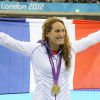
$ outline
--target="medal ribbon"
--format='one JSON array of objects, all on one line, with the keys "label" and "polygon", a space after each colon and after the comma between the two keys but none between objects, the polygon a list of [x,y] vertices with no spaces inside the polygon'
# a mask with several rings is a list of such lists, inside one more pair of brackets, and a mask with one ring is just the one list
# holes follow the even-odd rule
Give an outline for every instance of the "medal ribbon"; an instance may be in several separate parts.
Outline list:
[{"label": "medal ribbon", "polygon": [[57,72],[56,73],[53,60],[48,54],[50,62],[52,70],[53,78],[55,84],[58,84],[58,80],[61,67],[61,61],[62,57],[63,56],[59,55],[59,60],[57,68]]},{"label": "medal ribbon", "polygon": [[57,67],[57,71],[55,71],[55,66],[54,65],[53,58],[52,60],[53,55],[47,43],[47,41],[44,45],[46,48],[48,54],[49,60],[51,65],[53,78],[54,84],[58,84],[59,74],[60,74],[61,64],[62,56],[63,55],[59,54],[59,59]]}]

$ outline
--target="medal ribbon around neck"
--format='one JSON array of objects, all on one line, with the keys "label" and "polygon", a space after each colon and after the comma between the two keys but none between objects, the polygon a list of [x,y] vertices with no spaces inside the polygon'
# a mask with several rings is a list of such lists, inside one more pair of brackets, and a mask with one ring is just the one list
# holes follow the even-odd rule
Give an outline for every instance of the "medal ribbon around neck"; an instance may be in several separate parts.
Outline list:
[{"label": "medal ribbon around neck", "polygon": [[53,55],[46,41],[44,44],[44,45],[46,48],[48,54],[49,60],[51,65],[53,78],[54,84],[52,88],[52,90],[53,94],[57,95],[60,91],[60,86],[59,88],[58,81],[60,72],[61,66],[62,55],[60,53],[59,55],[59,59],[57,67],[57,71],[55,71],[55,66],[54,65],[53,58],[52,60]]},{"label": "medal ribbon around neck", "polygon": [[58,80],[60,72],[61,66],[61,60],[62,56],[60,54],[59,56],[59,60],[57,68],[57,71],[55,71],[54,63],[52,57],[51,59],[50,55],[47,56],[49,56],[49,60],[51,65],[52,71],[53,76],[54,84],[58,84]]}]

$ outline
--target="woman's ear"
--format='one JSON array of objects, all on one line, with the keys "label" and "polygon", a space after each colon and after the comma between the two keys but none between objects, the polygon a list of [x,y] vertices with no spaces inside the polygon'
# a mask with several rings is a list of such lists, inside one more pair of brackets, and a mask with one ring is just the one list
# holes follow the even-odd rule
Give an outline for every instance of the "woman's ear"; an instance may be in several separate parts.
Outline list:
[{"label": "woman's ear", "polygon": [[46,34],[47,38],[49,34],[47,32]]}]

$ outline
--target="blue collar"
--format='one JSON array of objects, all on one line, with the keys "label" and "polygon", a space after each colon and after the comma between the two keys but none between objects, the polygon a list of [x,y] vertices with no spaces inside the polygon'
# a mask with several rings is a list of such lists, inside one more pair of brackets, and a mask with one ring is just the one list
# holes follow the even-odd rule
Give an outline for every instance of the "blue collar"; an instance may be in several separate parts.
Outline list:
[{"label": "blue collar", "polygon": [[[37,42],[40,43],[44,45],[48,54],[52,57],[54,57],[54,56],[46,40],[43,44],[43,42],[44,41],[40,40]],[[62,50],[60,48],[58,55],[61,54]]]}]

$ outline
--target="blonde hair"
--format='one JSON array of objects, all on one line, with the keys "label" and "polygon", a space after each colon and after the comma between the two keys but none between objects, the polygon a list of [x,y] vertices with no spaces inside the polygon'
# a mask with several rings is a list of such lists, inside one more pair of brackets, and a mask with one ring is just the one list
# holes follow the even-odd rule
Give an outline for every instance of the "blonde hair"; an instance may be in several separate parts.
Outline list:
[{"label": "blonde hair", "polygon": [[[65,28],[66,36],[65,35],[65,40],[64,44],[60,46],[60,47],[62,51],[62,55],[65,62],[66,69],[68,69],[70,67],[71,59],[71,46],[69,40],[69,39],[66,28]],[[64,26],[65,27],[65,26],[64,22],[60,19],[56,17],[51,17],[47,19],[44,23],[42,27],[42,40],[43,42],[47,41],[48,43],[48,39],[46,35],[46,34],[52,30],[52,24],[54,24],[56,22],[61,22]]]}]

